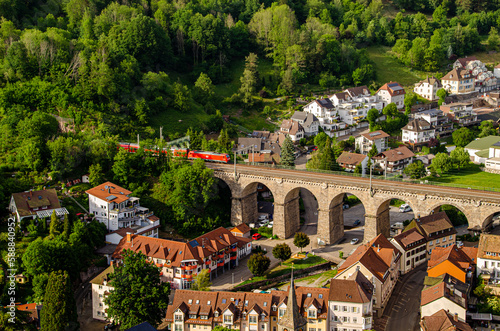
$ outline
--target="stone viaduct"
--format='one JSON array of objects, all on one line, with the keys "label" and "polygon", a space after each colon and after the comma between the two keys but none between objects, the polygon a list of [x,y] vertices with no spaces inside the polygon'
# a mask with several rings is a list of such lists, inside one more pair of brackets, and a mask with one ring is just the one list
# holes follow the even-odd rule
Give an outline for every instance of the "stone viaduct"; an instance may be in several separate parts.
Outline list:
[{"label": "stone viaduct", "polygon": [[300,187],[309,190],[315,197],[318,203],[318,236],[327,244],[333,244],[344,236],[343,211],[343,199],[345,194],[353,194],[361,200],[365,209],[365,218],[364,237],[366,242],[381,233],[388,238],[390,229],[389,206],[391,199],[400,199],[409,204],[413,210],[415,217],[429,215],[445,204],[455,206],[465,214],[471,227],[479,226],[484,229],[489,226],[495,213],[500,212],[500,193],[485,191],[473,190],[390,181],[374,180],[371,186],[368,178],[351,177],[293,170],[281,170],[272,168],[239,166],[236,174],[230,166],[211,165],[215,176],[225,182],[230,188],[232,196],[232,212],[231,221],[233,225],[254,222],[258,219],[257,196],[257,187],[259,182],[269,188],[274,198],[273,233],[281,238],[288,238],[300,229],[299,195]]}]

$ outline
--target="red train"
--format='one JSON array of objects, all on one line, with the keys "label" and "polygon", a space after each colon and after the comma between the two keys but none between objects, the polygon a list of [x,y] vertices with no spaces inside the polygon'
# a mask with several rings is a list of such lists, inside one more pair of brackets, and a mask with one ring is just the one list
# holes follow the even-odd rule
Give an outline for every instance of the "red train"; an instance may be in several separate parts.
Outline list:
[{"label": "red train", "polygon": [[[227,163],[231,160],[230,155],[223,153],[218,153],[207,151],[195,151],[187,149],[172,149],[164,148],[161,153],[166,153],[170,151],[174,157],[179,157],[186,158],[190,160],[198,159],[202,159],[206,161],[216,162]],[[131,153],[135,153],[139,149],[139,145],[134,143],[127,143],[123,142],[118,144],[118,148],[123,148]],[[145,148],[145,150],[153,153],[157,153],[157,149]]]}]

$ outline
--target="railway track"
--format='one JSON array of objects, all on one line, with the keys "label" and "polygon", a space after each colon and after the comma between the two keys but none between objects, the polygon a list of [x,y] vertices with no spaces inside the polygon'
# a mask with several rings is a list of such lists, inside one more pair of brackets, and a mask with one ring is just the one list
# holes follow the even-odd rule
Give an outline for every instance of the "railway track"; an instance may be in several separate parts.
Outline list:
[{"label": "railway track", "polygon": [[[459,188],[436,185],[420,184],[376,179],[372,179],[372,188],[385,190],[409,190],[423,194],[436,194],[462,198],[467,199],[484,199],[493,200],[500,203],[500,192],[496,192],[474,189]],[[320,173],[309,171],[280,169],[247,165],[237,165],[236,168],[237,173],[242,173],[266,175],[303,180],[310,180],[321,181],[334,184],[346,185],[357,185],[367,187],[370,185],[370,179],[361,177],[351,177],[333,174]],[[221,170],[230,172],[234,172],[234,165],[228,164],[220,164],[206,163],[207,167],[216,170]]]}]

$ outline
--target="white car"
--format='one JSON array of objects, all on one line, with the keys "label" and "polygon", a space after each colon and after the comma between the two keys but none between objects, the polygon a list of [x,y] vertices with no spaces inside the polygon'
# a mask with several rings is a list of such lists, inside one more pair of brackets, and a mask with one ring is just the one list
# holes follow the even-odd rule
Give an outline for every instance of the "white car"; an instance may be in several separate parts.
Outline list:
[{"label": "white car", "polygon": [[404,204],[400,206],[399,211],[399,212],[403,213],[412,211],[411,207],[407,204]]},{"label": "white car", "polygon": [[270,223],[266,226],[269,228],[272,228],[273,226],[273,221],[269,222]]},{"label": "white car", "polygon": [[359,239],[357,238],[353,238],[350,243],[350,244],[354,245],[358,243],[359,241]]}]

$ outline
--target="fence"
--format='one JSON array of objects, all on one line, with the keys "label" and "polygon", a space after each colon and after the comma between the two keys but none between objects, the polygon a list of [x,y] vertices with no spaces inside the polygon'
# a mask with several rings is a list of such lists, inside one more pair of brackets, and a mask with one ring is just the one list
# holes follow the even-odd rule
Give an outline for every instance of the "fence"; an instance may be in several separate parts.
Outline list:
[{"label": "fence", "polygon": [[[372,175],[372,179],[379,180],[385,180],[389,181],[402,182],[410,184],[419,184],[450,187],[468,189],[475,190],[496,192],[500,192],[500,188],[489,187],[468,185],[453,183],[448,183],[431,181],[427,180],[417,179],[413,179],[394,177],[397,175],[393,173],[391,174],[387,174],[387,176],[376,176]],[[354,177],[369,178],[369,175],[365,174],[361,174],[353,173],[342,171],[334,171],[314,169],[298,169],[294,167],[289,166],[277,165],[259,164],[255,166],[267,168],[288,170],[292,170],[304,172],[310,172],[328,174],[344,176],[349,177]],[[237,164],[247,165],[249,164],[238,160]]]}]

